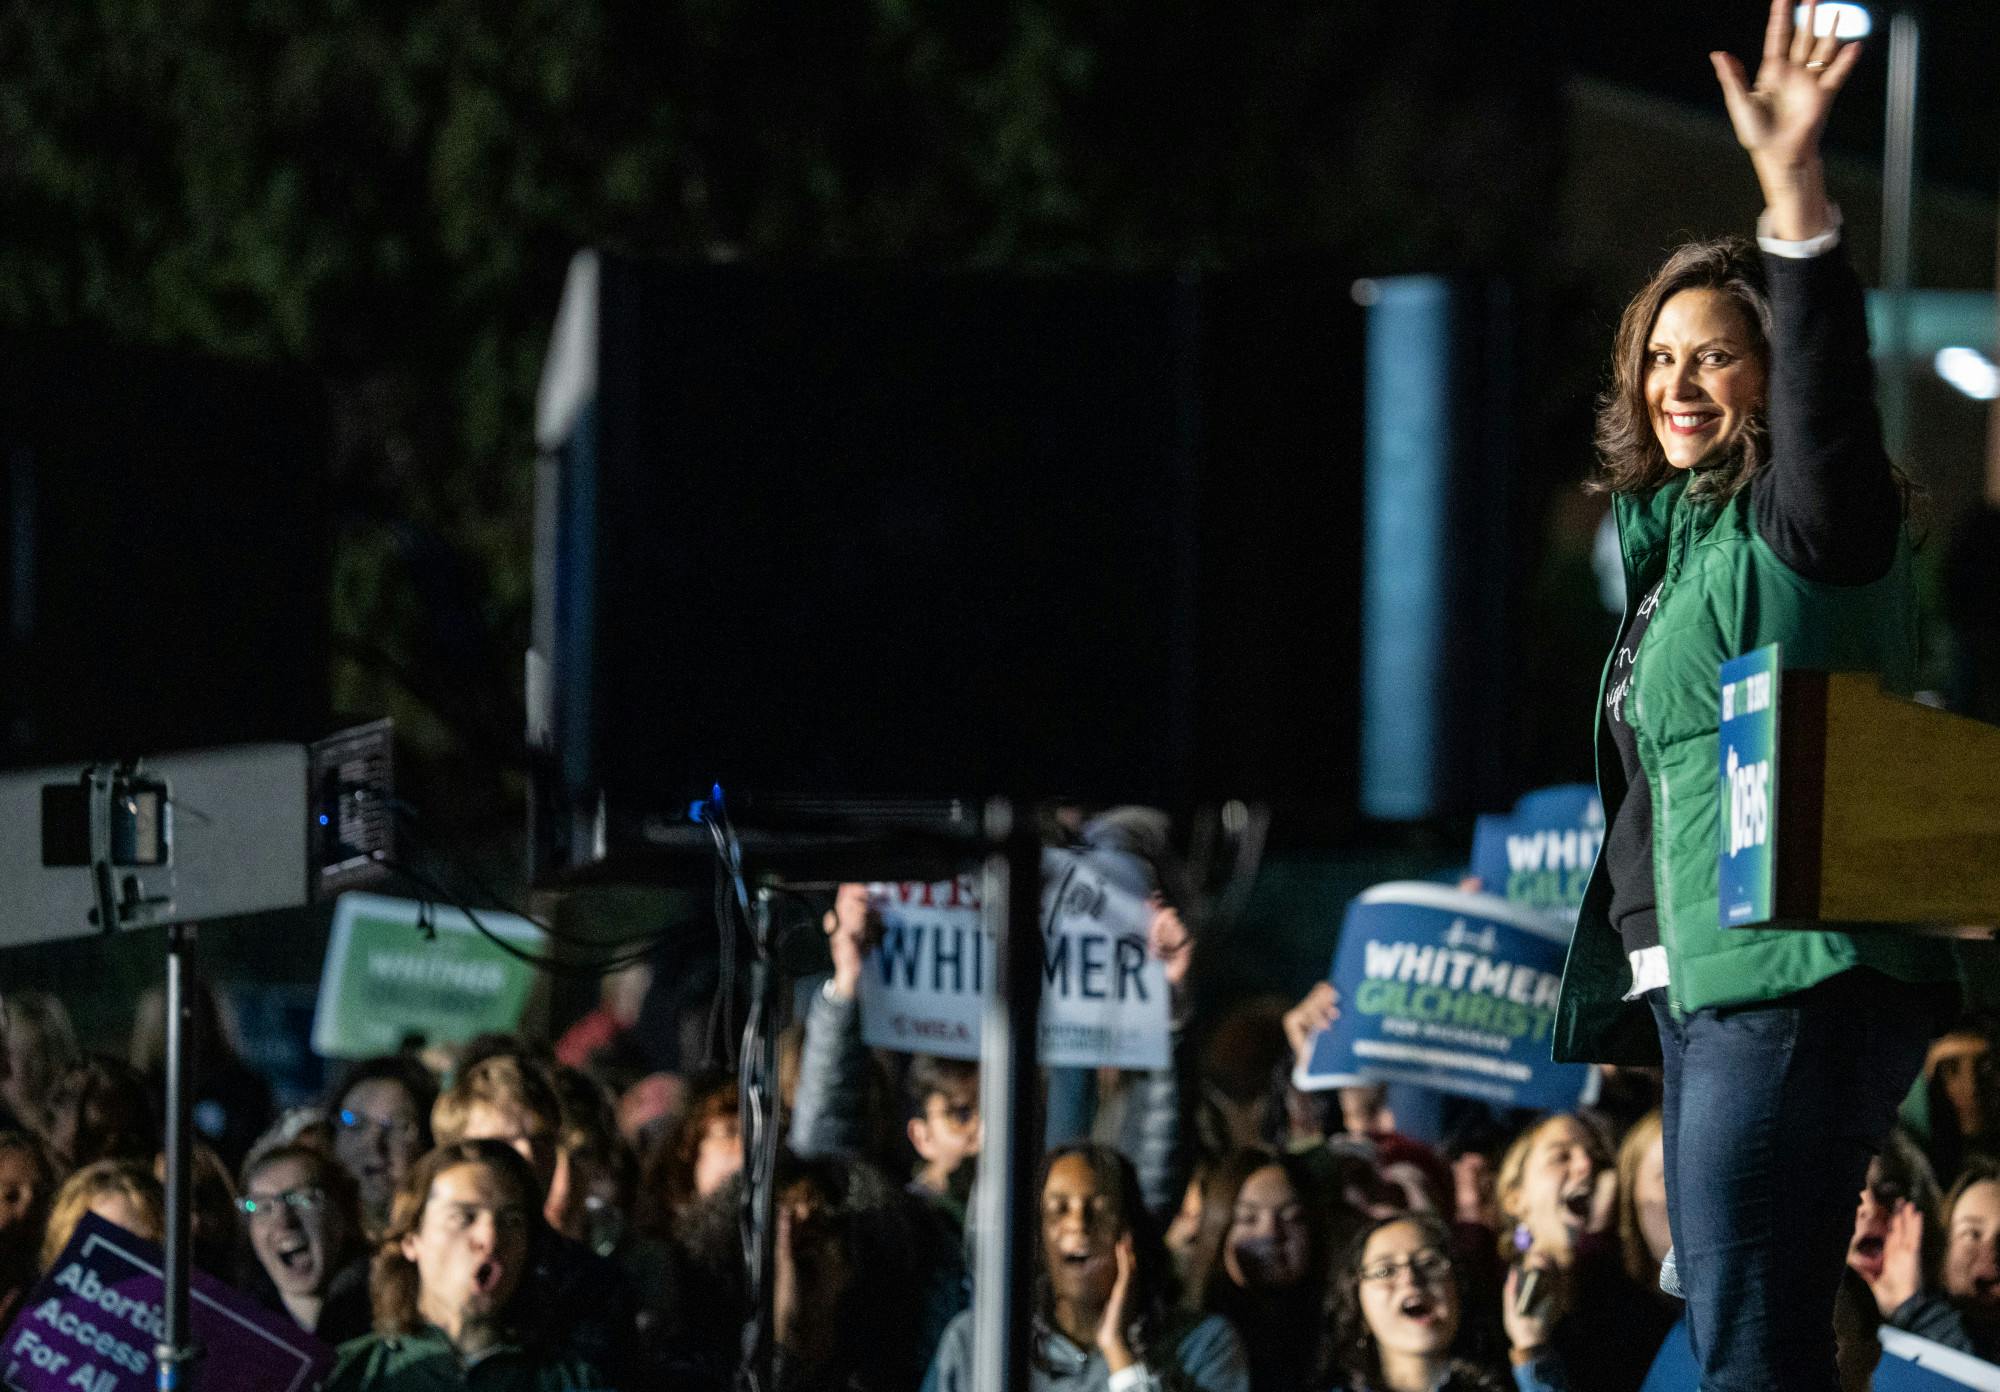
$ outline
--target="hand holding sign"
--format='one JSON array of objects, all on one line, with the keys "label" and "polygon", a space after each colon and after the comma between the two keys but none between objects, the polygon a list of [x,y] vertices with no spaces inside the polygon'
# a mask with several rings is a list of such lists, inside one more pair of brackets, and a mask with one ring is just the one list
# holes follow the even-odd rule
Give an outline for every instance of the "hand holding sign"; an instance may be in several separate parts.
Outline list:
[{"label": "hand holding sign", "polygon": [[854,999],[859,987],[865,956],[879,935],[880,920],[871,907],[867,885],[847,882],[838,886],[834,908],[823,917],[822,926],[828,937],[834,971],[830,989],[835,998],[845,1001]]},{"label": "hand holding sign", "polygon": [[1331,982],[1321,982],[1314,985],[1304,998],[1282,1016],[1282,1026],[1294,1059],[1295,1066],[1303,1067],[1310,1056],[1312,1044],[1317,1035],[1329,1029],[1339,1018],[1339,993]]},{"label": "hand holding sign", "polygon": [[1176,993],[1182,991],[1192,960],[1192,935],[1176,909],[1155,892],[1148,900],[1151,916],[1149,925],[1148,942],[1150,956],[1162,963],[1169,988]]},{"label": "hand holding sign", "polygon": [[[1437,885],[1415,882],[1375,886],[1353,900],[1345,915],[1330,977],[1340,985],[1345,1004],[1329,1028],[1310,1036],[1309,1054],[1293,1077],[1300,1089],[1345,1087],[1367,1082],[1400,1082],[1514,1106],[1558,1109],[1575,1105],[1589,1070],[1551,1062],[1549,1049],[1562,961],[1571,929],[1564,920],[1486,895],[1469,895]],[[1301,1032],[1337,999],[1330,994],[1302,1002],[1289,1027]]]}]

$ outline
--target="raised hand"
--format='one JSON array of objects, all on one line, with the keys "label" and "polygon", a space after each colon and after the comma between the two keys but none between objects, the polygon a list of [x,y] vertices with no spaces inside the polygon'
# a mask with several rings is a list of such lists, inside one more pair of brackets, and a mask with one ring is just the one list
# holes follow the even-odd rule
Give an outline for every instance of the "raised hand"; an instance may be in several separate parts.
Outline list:
[{"label": "raised hand", "polygon": [[879,922],[870,905],[866,886],[856,883],[845,883],[837,888],[835,907],[823,917],[822,926],[828,937],[834,970],[831,990],[836,999],[852,1000],[858,988],[864,956],[870,946]]},{"label": "raised hand", "polygon": [[1314,1036],[1330,1027],[1339,1016],[1337,989],[1327,982],[1320,982],[1314,986],[1298,1004],[1284,1014],[1281,1025],[1296,1062],[1303,1062]]},{"label": "raised hand", "polygon": [[1743,66],[1734,56],[1718,51],[1710,55],[1723,89],[1728,111],[1739,143],[1755,157],[1789,165],[1817,155],[1819,138],[1835,97],[1860,58],[1860,43],[1813,33],[1817,4],[1806,4],[1804,25],[1793,25],[1791,0],[1773,0],[1761,62],[1753,85],[1746,84]]},{"label": "raised hand", "polygon": [[1749,154],[1765,194],[1773,236],[1799,241],[1830,229],[1833,214],[1825,196],[1819,150],[1821,134],[1835,97],[1860,58],[1860,43],[1814,34],[1817,3],[1807,3],[1803,24],[1794,25],[1791,0],[1772,0],[1763,52],[1754,83],[1747,82],[1743,65],[1731,54],[1716,52],[1710,54],[1737,139]]},{"label": "raised hand", "polygon": [[1162,963],[1169,988],[1177,993],[1183,988],[1192,958],[1192,936],[1177,910],[1157,893],[1149,898],[1150,917],[1148,935],[1149,953]]},{"label": "raised hand", "polygon": [[1884,1240],[1881,1274],[1869,1284],[1883,1318],[1887,1318],[1922,1289],[1922,1266],[1921,1253],[1924,1225],[1922,1211],[1911,1201],[1905,1199],[1898,1202]]}]

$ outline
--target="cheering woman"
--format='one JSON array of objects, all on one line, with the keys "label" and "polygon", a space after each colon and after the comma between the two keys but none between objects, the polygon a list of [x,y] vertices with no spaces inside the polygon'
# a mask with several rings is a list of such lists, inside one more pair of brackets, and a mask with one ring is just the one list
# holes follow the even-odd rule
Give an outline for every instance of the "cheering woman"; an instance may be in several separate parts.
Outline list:
[{"label": "cheering woman", "polygon": [[[1614,382],[1600,409],[1601,486],[1612,493],[1627,583],[1627,616],[1605,672],[1596,728],[1599,780],[1610,827],[1579,918],[1558,1010],[1557,1057],[1637,1062],[1656,1036],[1665,1067],[1664,1150],[1674,1257],[1704,1392],[1835,1388],[1833,1312],[1855,1195],[1921,1060],[1938,1009],[1952,997],[1953,959],[1942,945],[1888,934],[1821,931],[1811,925],[1724,928],[1719,917],[1719,666],[1774,641],[1786,667],[1878,672],[1892,689],[1909,690],[1915,655],[1915,615],[1902,482],[1883,451],[1860,292],[1825,185],[1819,146],[1829,108],[1860,57],[1858,46],[1817,32],[1811,3],[1795,28],[1790,0],[1773,0],[1755,84],[1731,55],[1711,55],[1733,127],[1764,193],[1756,247],[1738,238],[1681,246],[1625,310],[1615,342]],[[1654,152],[1659,178],[1711,178],[1696,160]]]}]

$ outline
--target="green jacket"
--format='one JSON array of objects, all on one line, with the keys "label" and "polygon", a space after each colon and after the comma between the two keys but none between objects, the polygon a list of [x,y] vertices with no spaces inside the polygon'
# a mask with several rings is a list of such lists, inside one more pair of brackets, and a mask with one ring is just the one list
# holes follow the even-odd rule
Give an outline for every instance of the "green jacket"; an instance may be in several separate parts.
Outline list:
[{"label": "green jacket", "polygon": [[609,1386],[588,1365],[572,1358],[534,1354],[514,1345],[497,1346],[467,1365],[442,1331],[430,1326],[415,1334],[393,1336],[373,1333],[340,1346],[335,1367],[324,1386],[324,1392],[603,1392]]},{"label": "green jacket", "polygon": [[[1717,857],[1720,845],[1719,668],[1723,662],[1776,641],[1785,669],[1876,671],[1891,691],[1911,690],[1916,656],[1916,622],[1909,544],[1904,540],[1888,575],[1871,584],[1844,585],[1808,580],[1783,562],[1757,531],[1750,488],[1723,502],[1684,499],[1689,479],[1683,472],[1647,495],[1619,495],[1614,499],[1630,610],[1660,581],[1662,597],[1637,653],[1627,711],[1652,794],[1656,904],[1661,942],[1669,959],[1669,1002],[1677,1013],[1764,1001],[1798,991],[1859,965],[1911,982],[1955,978],[1955,957],[1944,943],[1902,935],[1720,926]],[[1644,1004],[1621,1001],[1632,981],[1622,942],[1609,920],[1610,880],[1601,854],[1588,884],[1565,968],[1553,1039],[1558,1061],[1657,1062],[1657,1037]],[[1609,731],[1601,682],[1595,723],[1598,784],[1608,824],[1626,793],[1623,769]]]}]

